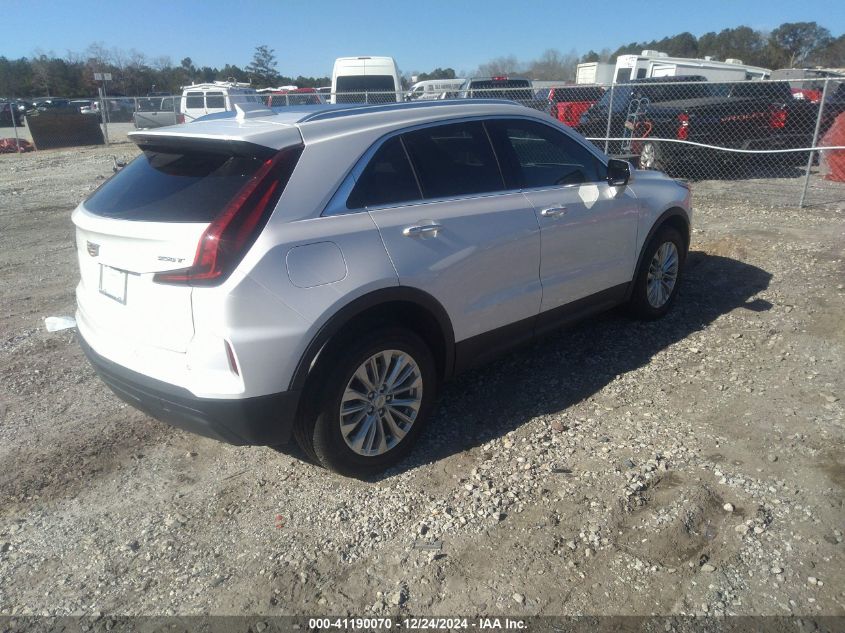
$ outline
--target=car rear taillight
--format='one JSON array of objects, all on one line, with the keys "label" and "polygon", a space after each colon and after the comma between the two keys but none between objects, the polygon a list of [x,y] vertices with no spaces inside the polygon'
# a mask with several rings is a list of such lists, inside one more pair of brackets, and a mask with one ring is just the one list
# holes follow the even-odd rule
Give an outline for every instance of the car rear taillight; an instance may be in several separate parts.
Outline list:
[{"label": "car rear taillight", "polygon": [[185,121],[185,115],[183,114],[177,114],[176,117],[176,123],[184,123]]},{"label": "car rear taillight", "polygon": [[689,115],[685,113],[680,113],[677,118],[678,122],[677,137],[678,140],[688,140],[689,134]]},{"label": "car rear taillight", "polygon": [[788,113],[785,108],[780,107],[778,108],[773,108],[770,112],[770,116],[769,120],[771,129],[782,129],[786,127]]},{"label": "car rear taillight", "polygon": [[265,225],[289,179],[303,148],[302,144],[283,149],[273,157],[265,161],[255,174],[238,192],[222,211],[209,225],[200,237],[193,265],[184,269],[156,273],[152,280],[159,283],[198,286],[210,286],[222,283],[234,269],[254,242]]}]

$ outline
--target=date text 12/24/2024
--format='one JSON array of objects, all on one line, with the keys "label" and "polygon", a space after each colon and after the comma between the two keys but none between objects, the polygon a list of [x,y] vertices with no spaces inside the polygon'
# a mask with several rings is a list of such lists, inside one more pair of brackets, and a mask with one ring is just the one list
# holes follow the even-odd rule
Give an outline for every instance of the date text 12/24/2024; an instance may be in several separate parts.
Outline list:
[{"label": "date text 12/24/2024", "polygon": [[308,620],[308,627],[312,630],[325,630],[329,629],[348,630],[389,630],[395,628],[414,630],[469,630],[473,629],[484,630],[521,630],[527,627],[526,621],[519,619],[492,617],[467,618],[421,617],[412,617],[395,620],[391,618],[348,618],[313,618]]}]

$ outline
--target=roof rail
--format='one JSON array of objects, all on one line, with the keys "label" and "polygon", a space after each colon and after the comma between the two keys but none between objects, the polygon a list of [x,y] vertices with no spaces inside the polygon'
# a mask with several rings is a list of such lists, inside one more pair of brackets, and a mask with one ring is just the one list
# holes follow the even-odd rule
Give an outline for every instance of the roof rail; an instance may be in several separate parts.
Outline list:
[{"label": "roof rail", "polygon": [[346,107],[327,109],[321,109],[300,119],[301,123],[363,114],[367,114],[395,110],[408,110],[445,107],[456,107],[472,105],[520,105],[514,101],[503,99],[454,99],[434,101],[381,104],[350,104]]}]

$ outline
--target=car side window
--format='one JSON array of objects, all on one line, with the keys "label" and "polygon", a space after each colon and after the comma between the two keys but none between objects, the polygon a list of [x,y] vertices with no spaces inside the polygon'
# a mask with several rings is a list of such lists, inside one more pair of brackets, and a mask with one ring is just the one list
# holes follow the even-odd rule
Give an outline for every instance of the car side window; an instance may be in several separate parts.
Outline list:
[{"label": "car side window", "polygon": [[467,122],[426,128],[407,133],[403,136],[407,150],[419,180],[424,198],[440,198],[500,191],[505,188],[491,145],[481,122]]},{"label": "car side window", "polygon": [[509,186],[528,188],[570,185],[594,182],[601,180],[602,165],[590,151],[563,133],[537,122],[518,120],[495,120],[487,123],[500,156],[509,167],[508,174]]},{"label": "car side window", "polygon": [[366,207],[412,202],[421,199],[421,194],[401,141],[398,136],[389,139],[378,149],[363,171],[347,200],[346,205],[348,209],[360,209]]},{"label": "car side window", "polygon": [[199,109],[204,107],[203,92],[188,92],[186,96],[186,108],[193,109]]},{"label": "car side window", "polygon": [[206,95],[206,108],[225,108],[225,100],[222,92],[207,92]]}]

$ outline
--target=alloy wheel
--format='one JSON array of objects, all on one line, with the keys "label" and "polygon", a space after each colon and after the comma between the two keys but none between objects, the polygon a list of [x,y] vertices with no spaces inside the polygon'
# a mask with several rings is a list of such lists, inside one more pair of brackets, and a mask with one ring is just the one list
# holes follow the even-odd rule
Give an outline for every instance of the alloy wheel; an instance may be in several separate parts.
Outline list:
[{"label": "alloy wheel", "polygon": [[349,380],[341,400],[339,417],[341,434],[348,447],[357,454],[369,457],[381,455],[395,447],[409,432],[415,421],[422,402],[423,386],[421,371],[417,363],[407,352],[392,349],[382,351],[371,356],[360,365]]},{"label": "alloy wheel", "polygon": [[650,305],[654,308],[658,309],[664,306],[671,296],[677,282],[679,265],[679,257],[676,245],[672,242],[664,242],[656,251],[650,263],[646,282],[647,298]]}]

